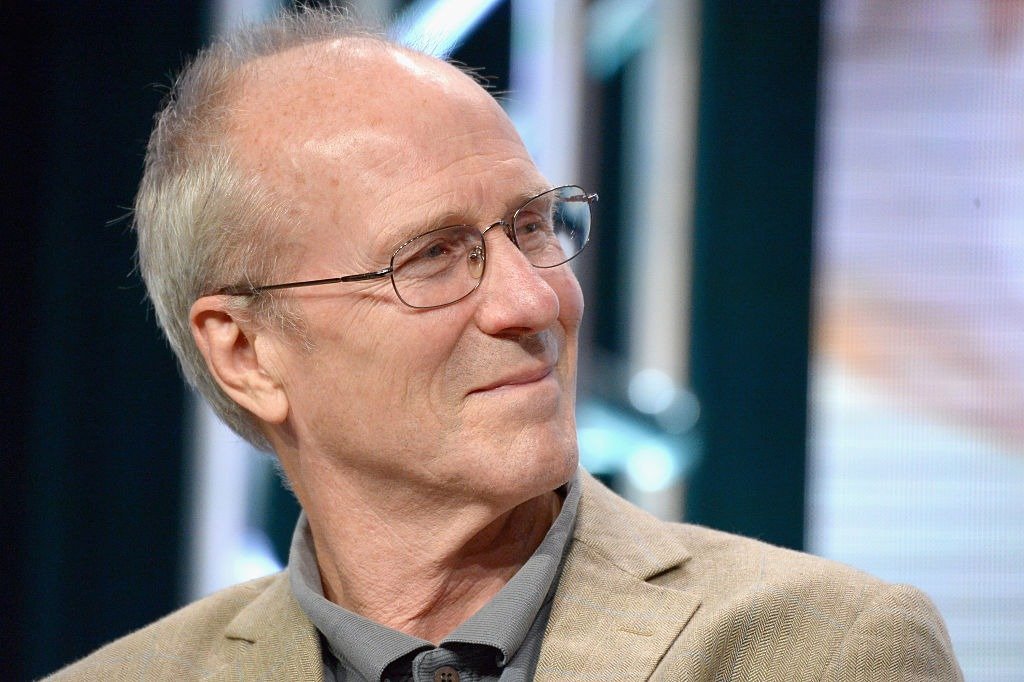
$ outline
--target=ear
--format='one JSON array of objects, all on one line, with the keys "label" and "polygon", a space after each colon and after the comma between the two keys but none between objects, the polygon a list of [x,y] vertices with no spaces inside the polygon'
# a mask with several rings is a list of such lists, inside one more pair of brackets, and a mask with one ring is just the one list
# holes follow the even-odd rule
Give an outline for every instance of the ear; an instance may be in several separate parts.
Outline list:
[{"label": "ear", "polygon": [[261,333],[231,311],[225,296],[205,296],[195,302],[190,309],[190,326],[195,341],[212,375],[227,395],[262,421],[271,424],[281,424],[288,415],[288,399],[274,362],[274,345],[266,333]]}]

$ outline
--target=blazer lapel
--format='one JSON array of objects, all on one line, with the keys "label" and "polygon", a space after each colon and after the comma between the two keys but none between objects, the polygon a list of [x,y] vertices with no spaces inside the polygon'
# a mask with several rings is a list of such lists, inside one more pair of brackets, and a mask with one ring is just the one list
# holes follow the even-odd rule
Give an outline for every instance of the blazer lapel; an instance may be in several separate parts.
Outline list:
[{"label": "blazer lapel", "polygon": [[680,566],[690,555],[674,540],[670,542],[661,527],[661,522],[615,496],[589,475],[581,471],[583,489],[573,542],[556,592],[536,672],[536,680],[646,680],[701,603],[696,595],[664,588],[647,581]]},{"label": "blazer lapel", "polygon": [[287,572],[281,572],[267,590],[241,611],[229,625],[225,632],[225,664],[207,679],[212,681],[229,680],[291,681],[296,680],[323,682],[323,666],[318,633],[292,596]]}]

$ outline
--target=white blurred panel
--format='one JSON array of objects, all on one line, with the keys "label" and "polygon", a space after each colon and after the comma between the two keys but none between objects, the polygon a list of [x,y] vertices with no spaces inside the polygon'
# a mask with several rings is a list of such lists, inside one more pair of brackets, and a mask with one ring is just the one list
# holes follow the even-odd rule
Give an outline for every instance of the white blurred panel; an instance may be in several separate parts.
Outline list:
[{"label": "white blurred panel", "polygon": [[1021,680],[1024,663],[1024,112],[1024,2],[833,0],[828,5],[822,95],[816,330],[812,374],[808,544],[811,550],[856,565],[890,580],[913,583],[928,591],[945,617],[967,680]]},{"label": "white blurred panel", "polygon": [[508,111],[538,167],[553,186],[579,182],[580,112],[581,108],[583,47],[586,14],[582,0],[512,0],[512,37],[510,91],[505,102]]},{"label": "white blurred panel", "polygon": [[266,536],[253,522],[253,510],[262,498],[268,466],[265,455],[257,451],[226,427],[213,413],[205,402],[198,399],[193,400],[192,418],[194,439],[188,510],[189,565],[187,575],[186,599],[191,601],[227,586],[274,572],[281,569]]},{"label": "white blurred panel", "polygon": [[220,35],[225,34],[245,24],[257,23],[265,19],[281,8],[283,3],[279,0],[213,0],[210,4],[210,23],[208,29],[211,35]]},{"label": "white blurred panel", "polygon": [[416,0],[402,14],[389,31],[393,39],[414,49],[446,59],[462,42],[465,38],[502,0]]},{"label": "white blurred panel", "polygon": [[644,16],[651,35],[649,47],[640,54],[636,76],[630,84],[627,167],[634,170],[629,177],[630,190],[632,253],[631,271],[633,278],[631,309],[630,367],[634,373],[654,368],[669,376],[678,386],[687,384],[692,227],[696,120],[699,71],[699,38],[698,3],[694,0],[661,0],[650,3]]}]

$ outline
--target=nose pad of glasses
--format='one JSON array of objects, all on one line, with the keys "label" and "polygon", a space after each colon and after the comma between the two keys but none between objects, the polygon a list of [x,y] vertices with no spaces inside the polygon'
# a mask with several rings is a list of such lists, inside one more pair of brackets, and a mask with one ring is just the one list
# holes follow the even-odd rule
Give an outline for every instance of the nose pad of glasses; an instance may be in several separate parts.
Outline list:
[{"label": "nose pad of glasses", "polygon": [[503,221],[501,221],[502,230],[510,241],[519,249],[518,237],[512,224],[506,223]]},{"label": "nose pad of glasses", "polygon": [[482,277],[485,264],[485,254],[482,245],[477,245],[471,249],[467,256],[469,272],[471,277],[478,280]]}]

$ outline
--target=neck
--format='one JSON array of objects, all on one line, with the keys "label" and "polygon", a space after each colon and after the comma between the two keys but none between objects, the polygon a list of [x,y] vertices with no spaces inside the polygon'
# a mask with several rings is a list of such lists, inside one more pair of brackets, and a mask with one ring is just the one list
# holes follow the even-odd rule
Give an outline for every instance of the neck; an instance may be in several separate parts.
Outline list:
[{"label": "neck", "polygon": [[373,494],[381,488],[356,484],[351,476],[316,477],[316,486],[297,489],[311,527],[325,598],[381,624],[436,644],[490,600],[526,562],[540,544],[561,508],[561,499],[555,491],[547,491],[510,508],[482,504],[447,505],[390,488],[382,501]]}]

